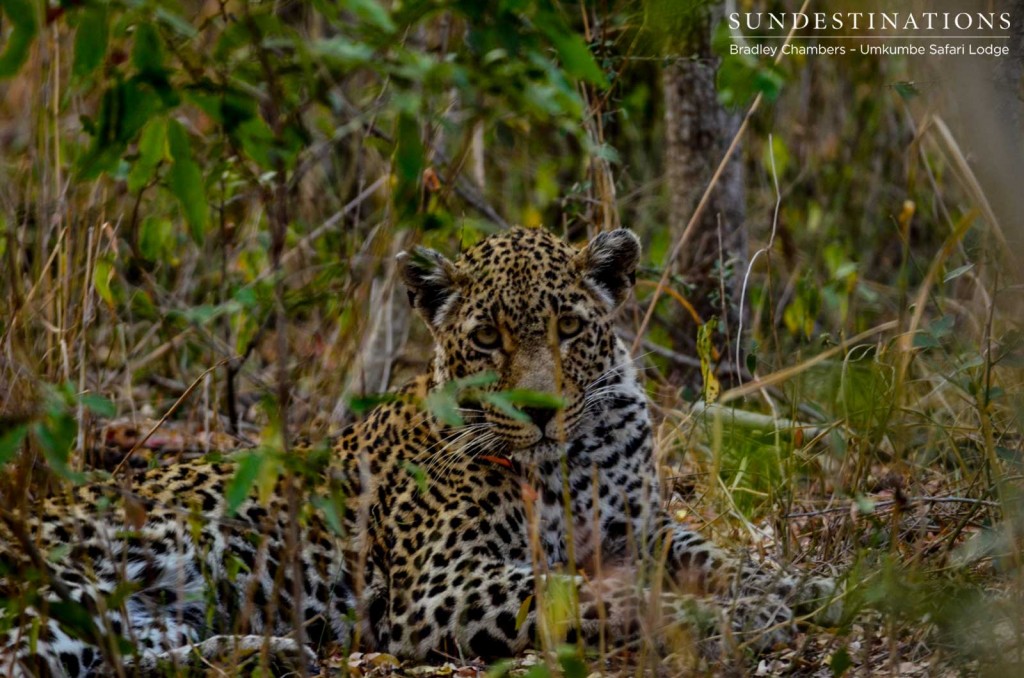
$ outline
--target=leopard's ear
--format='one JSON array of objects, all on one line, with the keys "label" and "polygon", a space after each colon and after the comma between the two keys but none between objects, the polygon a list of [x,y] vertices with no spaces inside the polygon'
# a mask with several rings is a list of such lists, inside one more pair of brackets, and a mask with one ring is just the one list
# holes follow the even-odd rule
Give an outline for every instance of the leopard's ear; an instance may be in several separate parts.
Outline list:
[{"label": "leopard's ear", "polygon": [[432,329],[440,326],[458,299],[458,289],[456,283],[458,276],[455,265],[441,254],[433,250],[417,246],[412,252],[401,252],[397,257],[401,274],[407,288],[410,303],[422,316]]},{"label": "leopard's ear", "polygon": [[608,306],[609,310],[613,310],[623,303],[630,293],[635,283],[635,274],[640,258],[641,246],[638,237],[629,229],[618,229],[613,231],[602,232],[590,241],[574,258],[574,263],[581,275],[584,283],[594,295]]}]

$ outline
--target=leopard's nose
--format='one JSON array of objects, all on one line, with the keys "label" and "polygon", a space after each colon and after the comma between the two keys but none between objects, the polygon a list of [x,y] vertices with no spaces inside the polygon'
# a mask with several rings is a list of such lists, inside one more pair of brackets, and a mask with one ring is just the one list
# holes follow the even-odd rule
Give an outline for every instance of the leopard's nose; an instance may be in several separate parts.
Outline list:
[{"label": "leopard's nose", "polygon": [[522,407],[522,412],[527,415],[532,422],[543,432],[546,426],[555,415],[555,409],[550,408],[530,407]]}]

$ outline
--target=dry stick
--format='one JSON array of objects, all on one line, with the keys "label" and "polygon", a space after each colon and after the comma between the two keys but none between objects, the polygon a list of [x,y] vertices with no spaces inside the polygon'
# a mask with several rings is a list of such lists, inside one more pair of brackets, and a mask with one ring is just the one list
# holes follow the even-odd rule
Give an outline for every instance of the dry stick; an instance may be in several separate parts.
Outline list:
[{"label": "dry stick", "polygon": [[112,475],[116,476],[128,462],[133,454],[148,441],[148,440],[169,418],[173,414],[195,389],[204,378],[228,362],[233,359],[230,357],[221,360],[206,370],[193,381],[184,392],[153,427],[152,427],[144,437],[135,444],[113,470]]},{"label": "dry stick", "polygon": [[[759,92],[747,111],[739,128],[733,137],[726,151],[718,165],[689,221],[665,262],[662,273],[631,348],[631,353],[635,355],[652,317],[658,300],[667,283],[671,270],[681,251],[683,246],[692,234],[710,200],[711,192],[715,188],[746,130],[750,121],[759,108],[763,99],[763,93]],[[794,23],[773,63],[776,64],[780,62],[786,46],[790,43],[796,31]],[[809,0],[805,0],[799,11],[803,14],[809,5]]]},{"label": "dry stick", "polygon": [[[959,503],[998,509],[1001,506],[999,502],[987,500],[965,497],[944,496],[940,497],[920,496],[918,497],[911,497],[901,500],[892,499],[878,502],[874,504],[874,510],[881,510],[895,507],[899,504],[926,503]],[[784,518],[812,517],[836,513],[849,512],[856,504],[834,507],[813,511],[785,514]]]},{"label": "dry stick", "polygon": [[[662,291],[670,296],[674,299],[686,310],[697,325],[702,325],[704,321],[696,310],[685,297],[676,290],[667,286]],[[638,280],[636,285],[647,286],[657,288],[657,284],[651,281],[643,280]]]}]

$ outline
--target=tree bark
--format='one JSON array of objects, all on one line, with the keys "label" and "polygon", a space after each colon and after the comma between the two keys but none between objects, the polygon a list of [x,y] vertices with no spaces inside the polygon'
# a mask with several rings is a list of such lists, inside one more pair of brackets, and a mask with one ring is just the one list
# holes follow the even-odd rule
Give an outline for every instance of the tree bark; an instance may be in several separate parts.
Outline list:
[{"label": "tree bark", "polygon": [[[695,14],[684,44],[683,58],[665,67],[662,80],[666,122],[666,181],[669,194],[669,226],[675,239],[681,235],[738,126],[739,116],[729,112],[718,102],[715,81],[719,61],[711,50],[712,10]],[[738,157],[733,157],[713,191],[709,203],[675,266],[689,286],[685,296],[702,322],[719,317],[719,329],[715,336],[716,348],[721,356],[735,355],[734,338],[730,341],[738,326],[740,292],[747,254],[742,166]],[[677,350],[695,355],[696,323],[690,312],[681,310],[672,331]],[[697,383],[700,374],[677,374],[684,382]]]}]

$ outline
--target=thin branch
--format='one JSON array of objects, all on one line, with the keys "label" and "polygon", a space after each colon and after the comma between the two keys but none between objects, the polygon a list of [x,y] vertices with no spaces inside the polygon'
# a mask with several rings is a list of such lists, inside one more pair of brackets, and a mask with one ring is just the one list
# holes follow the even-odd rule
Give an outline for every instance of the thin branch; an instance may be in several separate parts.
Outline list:
[{"label": "thin branch", "polygon": [[116,476],[129,461],[132,455],[147,442],[150,437],[171,417],[205,377],[233,359],[229,357],[221,360],[206,370],[193,381],[185,391],[175,402],[161,418],[149,431],[144,437],[137,441],[113,470],[112,475]]},{"label": "thin branch", "polygon": [[[886,510],[909,504],[922,503],[936,504],[941,503],[953,503],[966,504],[996,508],[1001,506],[999,502],[974,498],[946,496],[939,497],[919,496],[899,500],[895,499],[876,502],[873,507],[874,511]],[[812,517],[831,514],[850,512],[855,508],[856,504],[805,512],[784,514],[783,518],[789,519],[791,518]]]}]

